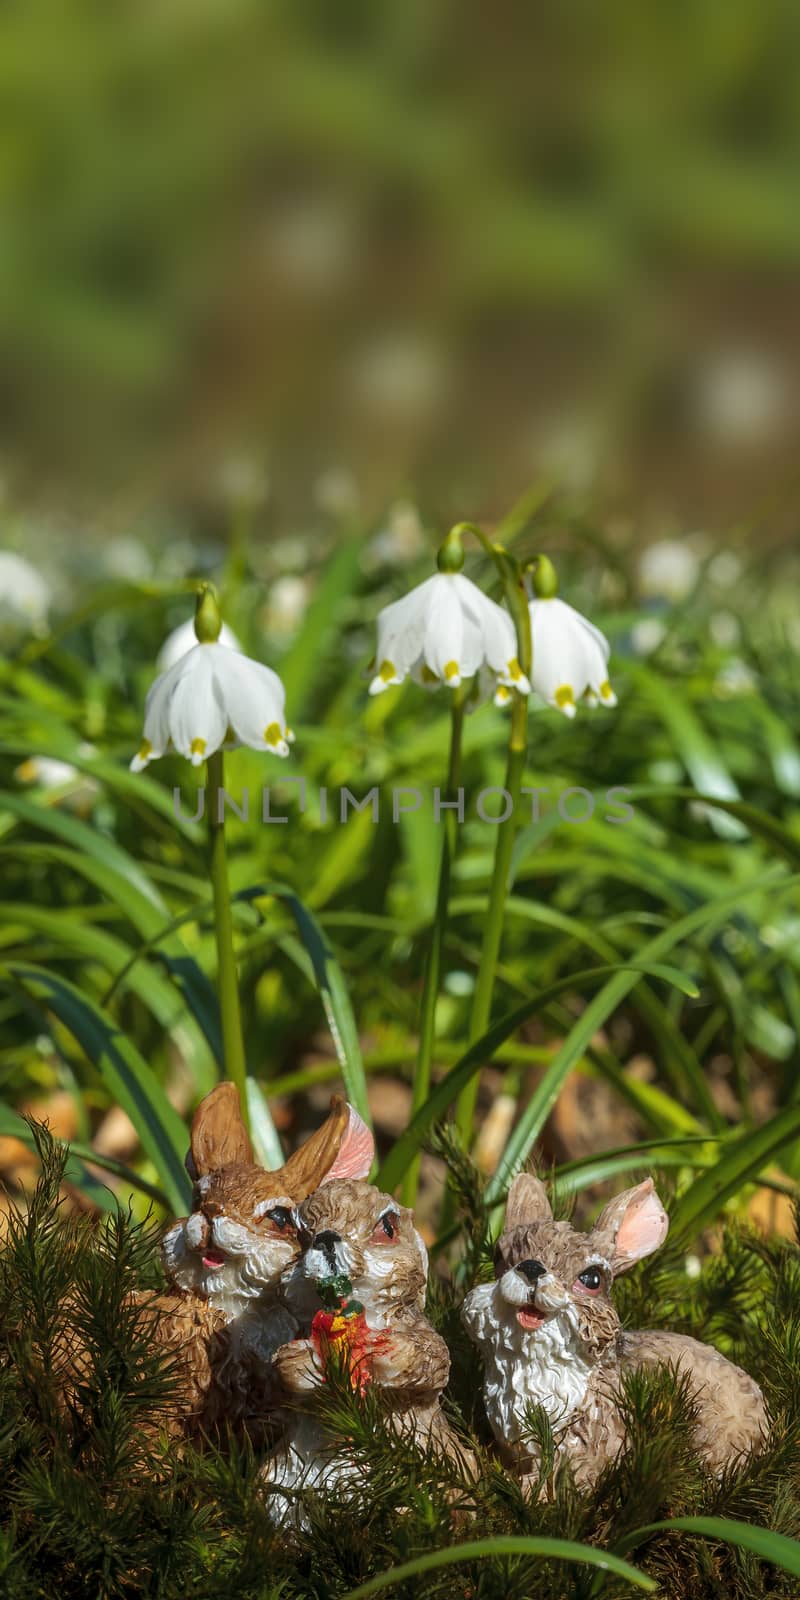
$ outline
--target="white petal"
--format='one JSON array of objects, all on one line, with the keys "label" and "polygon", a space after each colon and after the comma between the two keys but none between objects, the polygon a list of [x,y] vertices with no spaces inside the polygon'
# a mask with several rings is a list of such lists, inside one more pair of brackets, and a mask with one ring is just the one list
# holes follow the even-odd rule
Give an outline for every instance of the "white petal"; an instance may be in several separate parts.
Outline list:
[{"label": "white petal", "polygon": [[146,695],[143,732],[143,743],[148,743],[152,751],[150,759],[155,759],[163,754],[169,743],[169,705],[174,688],[180,677],[181,667],[180,663],[174,668],[157,678]]},{"label": "white petal", "polygon": [[608,706],[616,703],[607,675],[607,664],[610,648],[603,634],[565,602],[555,598],[532,600],[530,607],[533,647],[533,688],[549,703],[570,717],[575,716],[575,702],[589,691]]},{"label": "white petal", "polygon": [[462,575],[458,575],[459,593],[463,608],[474,616],[480,627],[482,643],[482,659],[497,676],[500,682],[509,686],[514,685],[524,694],[530,693],[530,683],[519,667],[516,633],[512,619],[508,612],[492,600]]},{"label": "white petal", "polygon": [[606,661],[610,654],[610,644],[601,630],[573,607],[555,596],[552,601],[546,603],[555,607],[563,627],[572,629],[577,628],[586,632],[597,645]]},{"label": "white petal", "polygon": [[213,660],[210,656],[213,646],[203,644],[184,658],[189,664],[174,687],[169,703],[169,726],[171,738],[176,750],[197,765],[219,749],[225,736],[228,720],[221,698],[216,689]]},{"label": "white petal", "polygon": [[[427,666],[449,686],[454,688],[460,685],[463,668],[465,637],[464,619],[457,589],[450,575],[438,574],[430,582],[431,588],[427,608],[423,655]],[[469,651],[474,655],[474,645],[470,642]]]},{"label": "white petal", "polygon": [[402,682],[423,649],[427,616],[432,595],[439,575],[434,575],[401,599],[384,608],[377,619],[376,674],[370,686],[370,693],[375,694],[392,685]]},{"label": "white petal", "polygon": [[243,655],[216,647],[205,647],[215,649],[214,674],[218,692],[227,719],[241,743],[258,750],[268,750],[283,757],[289,754],[289,747],[286,736],[285,691],[280,679],[273,670]]}]

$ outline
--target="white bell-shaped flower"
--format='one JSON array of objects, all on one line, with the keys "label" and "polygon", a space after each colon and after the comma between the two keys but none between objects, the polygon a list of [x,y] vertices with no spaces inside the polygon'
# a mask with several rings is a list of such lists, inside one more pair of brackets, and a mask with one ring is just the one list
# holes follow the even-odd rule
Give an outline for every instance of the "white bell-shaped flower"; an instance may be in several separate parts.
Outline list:
[{"label": "white bell-shaped flower", "polygon": [[221,623],[214,598],[209,593],[201,598],[195,624],[200,640],[157,678],[147,694],[142,745],[130,765],[137,772],[169,750],[175,750],[197,766],[221,748],[230,748],[240,744],[286,757],[294,736],[286,723],[284,686],[275,671],[220,642]]},{"label": "white bell-shaped flower", "polygon": [[[157,660],[157,667],[161,673],[165,673],[190,650],[194,648],[198,642],[193,618],[179,625],[169,634],[161,648]],[[224,647],[241,651],[242,647],[234,632],[223,621],[219,636],[218,643]]]},{"label": "white bell-shaped flower", "polygon": [[32,563],[12,551],[0,551],[0,626],[2,630],[26,627],[43,634],[47,629],[47,615],[51,600],[50,586]]},{"label": "white bell-shaped flower", "polygon": [[430,688],[443,684],[454,689],[486,667],[496,682],[529,694],[531,686],[519,666],[515,631],[510,615],[489,598],[459,571],[440,571],[379,613],[377,624],[376,673],[368,689],[372,696],[402,682],[409,675]]},{"label": "white bell-shaped flower", "polygon": [[544,700],[570,718],[576,715],[576,702],[583,698],[589,703],[613,707],[617,701],[608,678],[609,644],[602,632],[571,606],[554,595],[547,597],[535,597],[529,603],[533,658],[532,681],[534,690]]}]

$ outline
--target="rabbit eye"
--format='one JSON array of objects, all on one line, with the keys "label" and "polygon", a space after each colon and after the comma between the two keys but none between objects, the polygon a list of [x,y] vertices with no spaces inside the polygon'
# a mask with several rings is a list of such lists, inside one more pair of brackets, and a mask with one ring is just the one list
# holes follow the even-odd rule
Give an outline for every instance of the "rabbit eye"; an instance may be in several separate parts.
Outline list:
[{"label": "rabbit eye", "polygon": [[292,1222],[292,1217],[289,1209],[278,1205],[267,1212],[267,1218],[271,1222],[281,1231],[285,1230]]},{"label": "rabbit eye", "polygon": [[603,1282],[602,1272],[596,1267],[590,1267],[579,1275],[577,1281],[582,1287],[591,1293],[596,1293],[601,1289]]},{"label": "rabbit eye", "polygon": [[391,1211],[384,1214],[378,1221],[372,1235],[372,1242],[382,1243],[387,1240],[391,1241],[396,1237],[399,1220],[397,1213]]}]

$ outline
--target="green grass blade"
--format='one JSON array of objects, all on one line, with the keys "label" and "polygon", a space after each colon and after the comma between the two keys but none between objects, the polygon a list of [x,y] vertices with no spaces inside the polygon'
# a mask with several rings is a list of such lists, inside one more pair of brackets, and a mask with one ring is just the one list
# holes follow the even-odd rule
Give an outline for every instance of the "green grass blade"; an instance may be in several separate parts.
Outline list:
[{"label": "green grass blade", "polygon": [[233,897],[234,903],[269,897],[278,899],[290,911],[310,963],[311,972],[319,992],[341,1069],[349,1101],[371,1127],[366,1085],[366,1079],[357,1028],[346,984],[338,962],[315,916],[288,885],[266,883],[240,892]]},{"label": "green grass blade", "polygon": [[694,1183],[689,1191],[679,1198],[672,1215],[672,1231],[681,1234],[696,1234],[717,1216],[724,1205],[743,1185],[757,1177],[759,1172],[784,1148],[800,1136],[800,1106],[793,1106],[780,1112],[765,1124],[736,1138],[716,1163]]},{"label": "green grass blade", "polygon": [[[584,1052],[595,1034],[637,982],[637,971],[623,968],[615,973],[585,1009],[535,1089],[509,1140],[497,1169],[487,1188],[487,1199],[494,1200],[501,1193],[510,1177],[522,1166],[550,1111],[571,1068]],[[736,888],[697,908],[679,920],[641,948],[639,954],[639,969],[653,961],[658,962],[684,939],[716,922],[721,921],[750,894],[763,893],[771,881],[782,888],[796,885],[797,877],[776,879],[763,872],[756,881]]]},{"label": "green grass blade", "polygon": [[13,960],[0,969],[0,981],[19,985],[38,1004],[55,1015],[78,1042],[96,1068],[117,1103],[127,1113],[140,1138],[142,1146],[155,1165],[171,1207],[179,1214],[186,1210],[191,1198],[191,1185],[183,1163],[188,1138],[183,1122],[137,1049],[120,1030],[114,1021],[67,980],[42,968]]},{"label": "green grass blade", "polygon": [[[128,880],[129,884],[153,907],[164,913],[166,909],[163,901],[147,874],[130,854],[97,829],[62,811],[36,804],[24,797],[4,791],[0,796],[0,819],[4,812],[17,819],[45,832]],[[9,829],[0,825],[0,834],[8,833]]]},{"label": "green grass blade", "polygon": [[[169,1202],[164,1191],[144,1178],[126,1163],[96,1151],[92,1147],[78,1140],[62,1140],[53,1135],[56,1145],[68,1152],[65,1174],[68,1181],[83,1192],[93,1205],[107,1211],[115,1209],[119,1201],[112,1191],[98,1180],[86,1165],[95,1166],[121,1179],[131,1188],[139,1191],[165,1210],[169,1210]],[[21,1115],[0,1103],[0,1135],[17,1139],[34,1151],[36,1146],[30,1127]]]},{"label": "green grass blade", "polygon": [[107,1009],[109,997],[118,988],[135,993],[166,1032],[181,1023],[186,1027],[188,1038],[187,1052],[198,1094],[206,1094],[218,1080],[212,1057],[219,1062],[206,1027],[202,1027],[202,1035],[191,1020],[187,1023],[181,998],[175,993],[175,987],[151,964],[139,965],[137,961],[138,951],[131,954],[129,946],[106,927],[97,927],[78,913],[13,902],[1,902],[0,907],[0,926],[16,925],[40,933],[52,945],[63,945],[65,951],[92,962],[114,975],[111,987],[101,996],[101,1009]]},{"label": "green grass blade", "polygon": [[[611,973],[620,975],[620,965],[594,967],[568,976],[547,987],[502,1018],[477,1040],[432,1090],[427,1100],[413,1118],[408,1127],[395,1144],[381,1167],[376,1180],[384,1189],[393,1190],[421,1146],[432,1124],[449,1106],[474,1075],[492,1056],[498,1047],[518,1028],[563,993],[577,990]],[[651,970],[638,963],[630,980],[632,985],[642,973]]]},{"label": "green grass blade", "polygon": [[249,1114],[250,1114],[250,1132],[256,1159],[270,1170],[276,1170],[283,1165],[285,1158],[275,1126],[265,1097],[258,1083],[248,1074],[246,1082]]},{"label": "green grass blade", "polygon": [[[639,688],[650,701],[670,735],[673,746],[698,790],[704,791],[712,805],[714,799],[737,800],[739,792],[736,785],[710,737],[706,732],[690,703],[675,693],[672,685],[642,663],[627,662],[627,669]],[[710,808],[709,820],[715,831],[723,838],[742,839],[748,831],[741,821],[725,809],[722,813]]]},{"label": "green grass blade", "polygon": [[646,1525],[625,1536],[617,1546],[618,1550],[627,1552],[652,1534],[662,1532],[684,1532],[734,1545],[778,1566],[796,1576],[800,1576],[800,1542],[765,1528],[731,1519],[701,1516],[671,1519]]},{"label": "green grass blade", "polygon": [[341,1600],[368,1600],[369,1596],[385,1591],[411,1578],[457,1564],[494,1557],[525,1556],[579,1563],[612,1573],[644,1592],[654,1592],[659,1585],[635,1567],[601,1549],[572,1541],[534,1536],[501,1535],[428,1552],[376,1576],[344,1595]]}]

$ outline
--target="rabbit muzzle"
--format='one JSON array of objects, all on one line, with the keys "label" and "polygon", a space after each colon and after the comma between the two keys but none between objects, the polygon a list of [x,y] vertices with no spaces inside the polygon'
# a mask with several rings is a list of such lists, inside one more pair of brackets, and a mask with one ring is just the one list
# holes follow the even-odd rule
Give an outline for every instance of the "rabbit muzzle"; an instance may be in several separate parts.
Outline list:
[{"label": "rabbit muzzle", "polygon": [[316,1281],[342,1274],[346,1275],[352,1272],[353,1266],[352,1252],[339,1233],[331,1229],[325,1229],[313,1235],[301,1258],[302,1271],[306,1277]]},{"label": "rabbit muzzle", "polygon": [[561,1283],[541,1262],[532,1259],[522,1261],[505,1272],[499,1280],[499,1290],[504,1301],[514,1309],[518,1324],[527,1331],[536,1331],[547,1320],[571,1307],[572,1301]]}]

